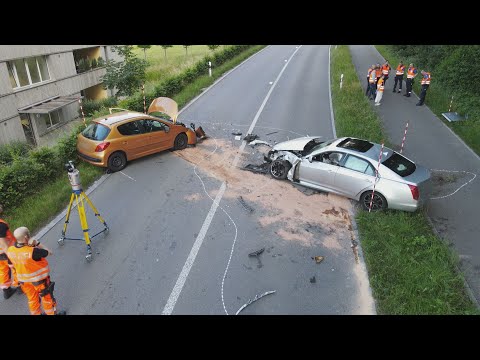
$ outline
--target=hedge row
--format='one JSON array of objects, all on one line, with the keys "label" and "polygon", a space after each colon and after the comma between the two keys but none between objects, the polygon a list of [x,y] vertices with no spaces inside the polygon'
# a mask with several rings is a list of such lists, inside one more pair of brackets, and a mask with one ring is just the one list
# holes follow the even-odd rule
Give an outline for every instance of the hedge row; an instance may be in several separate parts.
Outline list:
[{"label": "hedge row", "polygon": [[68,136],[60,140],[54,148],[44,147],[31,150],[21,156],[15,156],[8,164],[0,167],[0,203],[4,204],[7,208],[14,208],[16,204],[23,202],[26,198],[39,190],[47,183],[57,178],[59,174],[63,174],[64,170],[64,164],[69,160],[76,160],[76,140],[77,134],[84,128],[81,124]]},{"label": "hedge row", "polygon": [[[103,99],[97,100],[91,100],[87,99],[82,101],[82,106],[83,112],[85,116],[92,116],[94,112],[98,111],[103,108],[115,107],[117,104],[117,99],[114,97],[108,97]],[[82,116],[80,109],[79,110],[79,116]]]},{"label": "hedge row", "polygon": [[[76,139],[78,134],[84,127],[80,124],[70,135],[60,140],[58,144],[52,148],[45,147],[32,150],[29,146],[22,143],[16,143],[0,147],[0,202],[8,208],[14,208],[16,204],[23,202],[27,197],[36,192],[47,183],[55,179],[64,172],[64,164],[69,160],[77,161],[76,150]],[[208,72],[208,61],[211,61],[213,66],[218,66],[229,60],[245,50],[252,45],[236,45],[228,47],[212,56],[206,56],[195,65],[176,76],[170,78],[155,87],[153,93],[146,94],[148,105],[155,97],[172,97],[177,94],[187,85]],[[85,115],[95,118],[109,112],[106,107],[116,106],[107,99],[102,102],[83,102],[83,108]],[[119,106],[125,108],[136,111],[143,112],[143,94],[139,93],[122,101]]]}]

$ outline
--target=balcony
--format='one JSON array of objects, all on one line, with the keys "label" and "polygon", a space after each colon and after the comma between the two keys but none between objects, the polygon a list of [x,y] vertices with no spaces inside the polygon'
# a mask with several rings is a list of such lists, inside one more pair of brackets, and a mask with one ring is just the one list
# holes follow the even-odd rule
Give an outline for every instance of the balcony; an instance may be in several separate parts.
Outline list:
[{"label": "balcony", "polygon": [[97,46],[91,48],[81,49],[73,51],[74,58],[77,74],[80,74],[89,71],[93,69],[100,68],[105,66],[105,62],[101,55],[101,47]]}]

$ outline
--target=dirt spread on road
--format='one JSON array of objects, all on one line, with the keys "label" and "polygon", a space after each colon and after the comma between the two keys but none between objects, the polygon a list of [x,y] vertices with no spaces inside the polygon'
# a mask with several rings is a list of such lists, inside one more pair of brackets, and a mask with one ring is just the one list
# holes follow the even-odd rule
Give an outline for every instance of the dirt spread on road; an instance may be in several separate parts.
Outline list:
[{"label": "dirt spread on road", "polygon": [[[307,246],[316,246],[320,245],[333,250],[345,249],[350,247],[352,225],[347,210],[352,206],[349,199],[331,194],[321,193],[305,194],[288,181],[281,181],[273,179],[269,174],[265,175],[243,170],[242,168],[250,162],[254,156],[258,163],[259,154],[268,152],[268,146],[258,146],[254,148],[247,146],[241,155],[237,167],[232,166],[233,162],[239,151],[238,145],[226,140],[208,139],[194,147],[175,152],[176,155],[197,166],[197,172],[201,176],[209,176],[227,182],[227,189],[224,196],[229,199],[238,199],[240,195],[248,205],[253,208],[258,221],[263,227],[273,227],[278,236],[287,241],[297,241]],[[190,200],[198,200],[193,194]],[[214,197],[214,193],[210,191],[210,196]]]}]

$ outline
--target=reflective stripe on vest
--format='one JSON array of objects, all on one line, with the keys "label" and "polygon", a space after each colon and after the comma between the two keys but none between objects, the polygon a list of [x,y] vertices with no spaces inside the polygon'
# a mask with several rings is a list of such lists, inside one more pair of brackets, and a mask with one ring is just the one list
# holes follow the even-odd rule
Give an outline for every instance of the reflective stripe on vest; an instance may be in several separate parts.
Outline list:
[{"label": "reflective stripe on vest", "polygon": [[[7,248],[14,245],[15,241],[15,239],[10,229],[8,229],[6,234],[7,244]],[[7,222],[6,222],[2,219],[0,219],[0,223],[4,223],[8,227],[9,226]],[[1,248],[0,250],[0,254],[5,253]]]},{"label": "reflective stripe on vest", "polygon": [[391,69],[389,65],[383,65],[382,68],[382,72],[384,75],[388,75],[389,74],[389,70]]},{"label": "reflective stripe on vest", "polygon": [[407,78],[414,78],[415,76],[416,75],[414,71],[417,69],[414,68],[408,68],[407,73]]},{"label": "reflective stripe on vest", "polygon": [[380,79],[378,83],[377,84],[378,91],[383,92],[384,90],[384,79]]},{"label": "reflective stripe on vest", "polygon": [[367,77],[370,77],[371,71],[372,73],[372,68],[369,68],[368,70]]},{"label": "reflective stripe on vest", "polygon": [[375,83],[376,77],[376,70],[372,70],[370,74],[369,81],[371,83]]},{"label": "reflective stripe on vest", "polygon": [[429,85],[431,80],[431,76],[430,73],[426,72],[421,81],[421,85],[429,84],[427,85]]},{"label": "reflective stripe on vest", "polygon": [[405,66],[406,65],[399,65],[396,70],[396,75],[402,75],[404,74]]},{"label": "reflective stripe on vest", "polygon": [[28,246],[23,246],[19,248],[15,246],[8,247],[7,255],[16,269],[18,281],[23,282],[34,282],[42,280],[49,276],[49,268],[48,261],[44,258],[38,261],[33,260],[32,257],[34,247]]}]

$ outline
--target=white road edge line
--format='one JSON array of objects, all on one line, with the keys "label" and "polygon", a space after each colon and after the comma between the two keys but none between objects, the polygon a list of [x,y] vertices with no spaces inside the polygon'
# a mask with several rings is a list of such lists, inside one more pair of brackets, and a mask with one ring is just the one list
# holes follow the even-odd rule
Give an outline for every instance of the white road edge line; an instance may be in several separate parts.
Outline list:
[{"label": "white road edge line", "polygon": [[333,133],[333,137],[335,138],[337,137],[336,132],[335,124],[333,106],[332,102],[331,79],[331,64],[330,66],[331,61],[331,57],[330,53],[331,47],[333,45],[329,45],[329,51],[328,70],[328,74],[329,78],[328,82],[329,86],[329,99],[330,103],[331,121]]},{"label": "white road edge line", "polygon": [[135,179],[126,174],[121,171],[119,171],[121,174],[130,179],[134,181],[137,181]]},{"label": "white road edge line", "polygon": [[[215,199],[198,235],[173,289],[162,312],[162,315],[171,315],[174,309],[176,303],[184,286],[189,273],[197,256],[206,234],[226,189],[226,182],[223,181]],[[251,133],[263,109],[278,81],[293,57],[301,47],[300,45],[293,53],[283,67],[270,89],[260,107],[247,133]],[[242,152],[246,145],[246,141],[242,141],[240,148],[231,166],[236,166]],[[233,243],[229,261],[229,263],[233,252]],[[225,278],[226,274],[225,271],[223,279]]]}]

